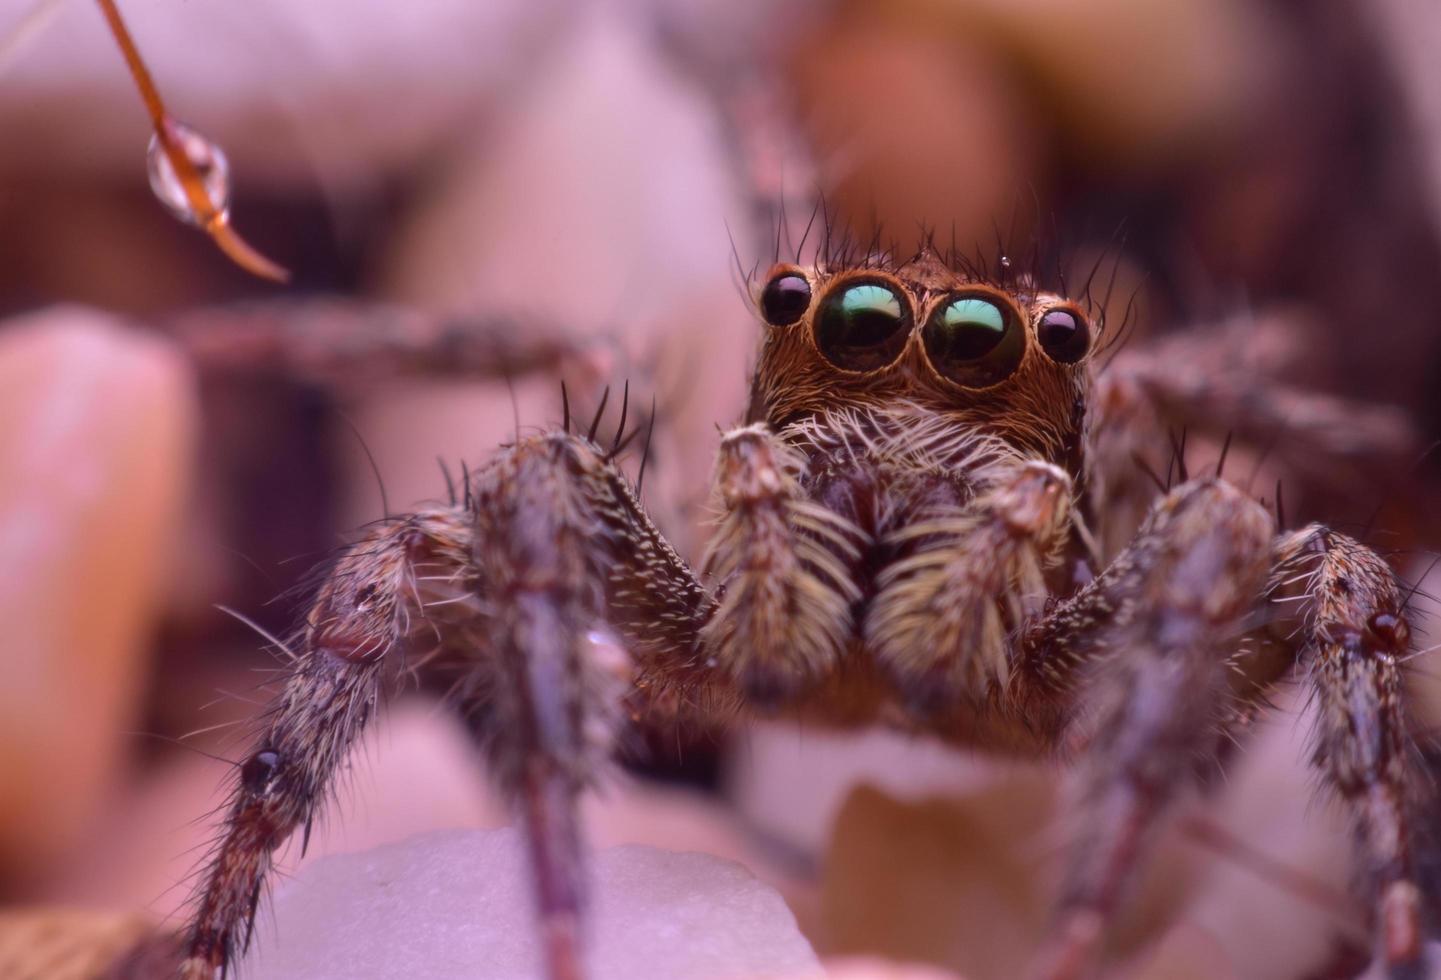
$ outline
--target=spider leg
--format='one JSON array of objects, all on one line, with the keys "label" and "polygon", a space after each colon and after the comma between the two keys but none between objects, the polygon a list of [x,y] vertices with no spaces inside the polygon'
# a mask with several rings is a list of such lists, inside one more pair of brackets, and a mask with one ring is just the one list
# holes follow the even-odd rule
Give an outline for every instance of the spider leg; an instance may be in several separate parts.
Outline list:
[{"label": "spider leg", "polygon": [[483,745],[499,786],[517,805],[527,831],[547,974],[553,980],[573,980],[583,975],[581,921],[584,902],[583,852],[576,808],[578,795],[604,768],[622,718],[622,701],[633,680],[633,663],[612,643],[593,641],[597,632],[607,631],[606,585],[624,535],[606,509],[611,468],[588,440],[561,433],[524,441],[476,474],[471,491],[476,549],[473,562],[477,591],[489,605],[464,647],[458,696],[470,726]]},{"label": "spider leg", "polygon": [[707,577],[714,582],[717,605],[699,635],[704,651],[752,702],[764,706],[781,702],[823,677],[838,662],[852,633],[851,604],[860,596],[849,569],[859,560],[858,530],[827,509],[805,499],[801,484],[805,464],[800,454],[785,445],[762,423],[730,431],[723,439],[718,458],[716,489],[722,515],[705,562]]},{"label": "spider leg", "polygon": [[[1328,786],[1344,800],[1355,819],[1378,910],[1379,953],[1388,966],[1403,971],[1421,955],[1420,908],[1411,830],[1420,781],[1403,714],[1400,668],[1408,643],[1399,588],[1383,559],[1355,541],[1316,526],[1273,540],[1271,519],[1260,506],[1220,479],[1203,479],[1176,487],[1155,506],[1136,539],[1100,577],[1025,631],[1010,695],[1023,712],[1051,703],[1052,737],[1086,751],[1082,831],[1063,891],[1057,924],[1038,975],[1054,980],[1084,975],[1149,836],[1169,800],[1215,765],[1223,731],[1251,714],[1271,684],[1298,663],[1306,668],[1320,709],[1314,760]],[[1054,706],[1061,702],[1093,706],[1094,716]]]},{"label": "spider leg", "polygon": [[436,315],[399,306],[334,299],[310,299],[214,308],[174,316],[161,324],[204,369],[221,372],[271,372],[323,384],[349,385],[399,376],[482,379],[508,378],[560,369],[601,353],[606,341],[579,339],[554,323],[501,316]]},{"label": "spider leg", "polygon": [[1103,439],[1111,427],[1107,415],[1126,414],[1129,406],[1142,405],[1162,426],[1190,427],[1218,434],[1233,432],[1238,440],[1258,445],[1273,443],[1289,463],[1331,466],[1347,461],[1369,462],[1406,453],[1416,445],[1417,435],[1406,413],[1399,407],[1361,403],[1291,385],[1277,377],[1297,353],[1276,351],[1278,347],[1299,347],[1306,339],[1283,323],[1248,319],[1221,331],[1191,331],[1143,348],[1123,352],[1097,379],[1096,402],[1103,416],[1097,430]]},{"label": "spider leg", "polygon": [[394,669],[397,650],[418,623],[431,618],[424,604],[442,590],[436,583],[461,584],[470,552],[470,528],[462,511],[439,509],[382,525],[343,554],[321,589],[294,651],[290,676],[268,716],[265,732],[239,770],[220,841],[207,870],[185,941],[184,979],[199,980],[227,970],[249,939],[258,901],[272,869],[273,854],[297,827],[308,825],[375,707],[385,673]]},{"label": "spider leg", "polygon": [[[1228,702],[1226,665],[1259,603],[1269,573],[1273,527],[1269,514],[1231,485],[1210,478],[1181,485],[1157,503],[1134,542],[1098,579],[1028,633],[1026,651],[1043,659],[1023,660],[1016,694],[1030,684],[1045,686],[1066,683],[1084,661],[1099,667],[1084,701],[1095,716],[1065,718],[1061,739],[1074,741],[1082,725],[1086,741],[1079,839],[1072,842],[1072,861],[1063,889],[1052,943],[1043,953],[1038,975],[1052,980],[1082,976],[1088,970],[1151,830],[1170,800],[1205,771]],[[1045,650],[1032,646],[1044,635]]]},{"label": "spider leg", "polygon": [[700,627],[712,607],[708,596],[643,512],[629,484],[606,452],[587,439],[561,431],[522,440],[472,475],[464,507],[417,515],[374,531],[348,552],[323,586],[298,650],[296,666],[256,751],[243,767],[219,847],[207,874],[187,941],[184,978],[199,980],[229,967],[243,940],[278,846],[310,819],[377,700],[384,674],[399,667],[397,654],[413,633],[440,647],[426,669],[457,671],[456,697],[502,791],[513,801],[526,828],[548,978],[570,980],[582,976],[584,869],[576,806],[578,794],[602,771],[627,713],[669,706],[679,715],[717,687],[695,655]]},{"label": "spider leg", "polygon": [[1267,593],[1274,604],[1297,599],[1290,621],[1294,628],[1280,636],[1285,647],[1308,674],[1318,709],[1313,760],[1325,782],[1351,812],[1362,851],[1364,882],[1375,898],[1380,959],[1399,976],[1422,957],[1421,898],[1416,850],[1417,818],[1427,790],[1405,710],[1402,669],[1411,644],[1402,593],[1388,564],[1375,552],[1352,539],[1316,524],[1282,537],[1277,543],[1277,561]]},{"label": "spider leg", "polygon": [[931,714],[944,710],[974,712],[995,687],[1005,687],[1009,666],[1009,631],[1037,611],[1047,592],[1043,571],[1062,543],[1072,515],[1072,482],[1063,470],[1039,461],[1021,466],[968,506],[946,504],[930,509],[886,538],[901,556],[878,576],[879,591],[871,605],[864,627],[866,640],[878,663],[908,701]]},{"label": "spider leg", "polygon": [[[1292,386],[1276,378],[1283,359],[1264,353],[1277,344],[1253,335],[1286,332],[1277,324],[1246,322],[1241,331],[1192,333],[1124,352],[1096,378],[1091,456],[1093,477],[1087,490],[1097,532],[1114,555],[1128,540],[1156,495],[1155,478],[1144,467],[1169,478],[1171,464],[1178,464],[1185,482],[1185,464],[1214,466],[1217,456],[1178,460],[1184,432],[1200,433],[1254,451],[1253,472],[1272,453],[1284,470],[1318,491],[1333,494],[1377,493],[1378,485],[1387,496],[1407,499],[1404,471],[1420,444],[1419,434],[1400,408],[1357,402]],[[1294,346],[1301,338],[1291,338],[1282,344]]]}]

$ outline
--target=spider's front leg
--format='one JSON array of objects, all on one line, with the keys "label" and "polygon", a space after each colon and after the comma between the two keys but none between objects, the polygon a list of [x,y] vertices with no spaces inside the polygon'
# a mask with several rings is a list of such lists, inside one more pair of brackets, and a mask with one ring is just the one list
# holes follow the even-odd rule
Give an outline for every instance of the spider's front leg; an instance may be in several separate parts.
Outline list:
[{"label": "spider's front leg", "polygon": [[1071,843],[1072,862],[1062,893],[1054,941],[1044,955],[1039,975],[1047,980],[1069,980],[1087,973],[1141,851],[1169,801],[1201,775],[1210,760],[1228,702],[1226,667],[1259,602],[1270,569],[1271,519],[1266,512],[1224,481],[1206,480],[1181,485],[1156,504],[1133,543],[1097,579],[1026,632],[1012,693],[1021,704],[1043,702],[1046,691],[1064,696],[1071,710],[1058,713],[1057,740],[1086,751],[1080,837]]},{"label": "spider's front leg", "polygon": [[1280,608],[1293,602],[1292,614],[1273,625],[1285,649],[1309,672],[1319,711],[1312,758],[1328,785],[1349,807],[1363,852],[1362,871],[1366,885],[1376,897],[1376,924],[1381,960],[1400,973],[1423,957],[1422,897],[1417,878],[1416,832],[1434,798],[1417,754],[1405,708],[1403,668],[1410,652],[1409,628],[1404,616],[1404,599],[1388,563],[1366,546],[1317,524],[1281,537],[1276,550],[1278,560],[1267,591],[1271,601]]},{"label": "spider's front leg", "polygon": [[858,530],[832,512],[807,499],[800,485],[807,465],[801,454],[781,441],[762,423],[727,432],[720,447],[716,477],[716,503],[722,513],[705,562],[706,577],[715,584],[718,601],[699,637],[706,655],[755,706],[772,706],[796,694],[831,671],[839,661],[852,632],[852,604],[859,595],[852,572],[860,557]]},{"label": "spider's front leg", "polygon": [[1314,759],[1326,782],[1355,814],[1378,911],[1381,958],[1402,970],[1422,953],[1410,818],[1418,782],[1402,707],[1400,665],[1408,645],[1399,591],[1386,562],[1354,541],[1317,527],[1276,539],[1268,512],[1221,479],[1185,483],[1158,501],[1135,540],[1097,580],[1030,627],[1024,638],[1012,693],[1022,705],[1059,697],[1073,707],[1054,736],[1085,751],[1087,760],[1082,828],[1061,900],[1059,920],[1040,975],[1052,980],[1085,974],[1147,840],[1168,802],[1214,766],[1225,730],[1252,711],[1273,682],[1297,662],[1308,666],[1321,708]]},{"label": "spider's front leg", "polygon": [[[427,641],[438,648],[434,661],[459,670],[456,693],[472,730],[480,738],[501,788],[517,805],[528,833],[548,977],[569,980],[581,976],[580,939],[583,875],[575,807],[577,795],[604,765],[631,694],[643,705],[668,698],[683,702],[701,681],[692,651],[710,600],[643,513],[629,485],[605,452],[588,440],[558,431],[524,441],[502,453],[472,478],[464,506],[410,517],[374,531],[345,554],[322,588],[303,636],[294,669],[259,745],[241,771],[238,787],[186,941],[185,980],[207,979],[230,965],[248,930],[275,851],[296,828],[308,823],[375,704],[384,674],[395,670],[404,647]],[[629,656],[617,661],[592,634],[621,631]]]},{"label": "spider's front leg", "polygon": [[[232,964],[239,948],[248,944],[258,901],[272,867],[274,853],[298,826],[306,828],[375,707],[386,672],[394,669],[397,650],[420,621],[439,620],[426,606],[450,591],[466,589],[472,532],[463,512],[451,509],[417,514],[373,531],[340,558],[318,596],[293,653],[289,680],[270,712],[264,734],[239,771],[220,845],[211,858],[185,941],[185,957],[181,972],[185,980],[207,980]],[[448,604],[436,608],[447,615],[461,611]]]},{"label": "spider's front leg", "polygon": [[866,618],[865,637],[878,663],[909,703],[933,717],[972,714],[1008,681],[1009,631],[1039,609],[1047,594],[1045,571],[1059,560],[1074,516],[1071,479],[1058,467],[1041,461],[1010,466],[968,505],[962,505],[952,493],[921,509],[914,519],[886,536],[885,543],[899,555],[877,578],[879,589]]}]

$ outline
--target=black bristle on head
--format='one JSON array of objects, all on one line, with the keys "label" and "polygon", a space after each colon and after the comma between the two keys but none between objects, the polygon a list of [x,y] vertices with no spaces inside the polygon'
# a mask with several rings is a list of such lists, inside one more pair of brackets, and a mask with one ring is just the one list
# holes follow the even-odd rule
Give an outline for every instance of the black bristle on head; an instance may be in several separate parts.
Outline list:
[{"label": "black bristle on head", "polygon": [[600,424],[603,418],[611,390],[611,388],[608,384],[603,391],[602,396],[586,434],[586,440],[594,442]]},{"label": "black bristle on head", "polygon": [[629,379],[624,382],[622,403],[619,421],[610,454],[612,458],[618,453],[625,430],[628,410]]},{"label": "black bristle on head", "polygon": [[1142,470],[1155,485],[1160,493],[1166,493],[1169,489],[1169,472],[1166,480],[1162,479],[1144,458],[1138,453],[1132,452],[1132,461]]},{"label": "black bristle on head", "polygon": [[636,485],[636,493],[638,498],[642,491],[646,466],[651,454],[651,446],[656,416],[656,402],[653,396],[650,414],[648,421],[646,433]]},{"label": "black bristle on head", "polygon": [[[766,243],[767,257],[830,270],[857,268],[898,274],[923,256],[938,261],[964,279],[1010,291],[1054,293],[1071,299],[1084,307],[1098,332],[1106,338],[1096,351],[1112,355],[1134,320],[1136,295],[1133,291],[1117,329],[1103,328],[1104,314],[1122,281],[1120,273],[1125,241],[1125,223],[1095,240],[1105,242],[1075,283],[1064,258],[1085,240],[1064,232],[1057,214],[1043,210],[1033,187],[1027,200],[1018,195],[1005,216],[990,219],[990,231],[979,240],[962,242],[953,220],[947,237],[936,226],[917,221],[914,235],[904,241],[888,236],[884,224],[873,215],[858,227],[846,223],[823,193],[817,193],[810,214],[793,249],[788,244],[796,239],[782,214],[772,239]],[[743,279],[752,281],[757,270],[746,271],[732,239],[734,269]],[[811,236],[819,228],[818,241]]]},{"label": "black bristle on head", "polygon": [[1233,439],[1234,431],[1228,430],[1224,440],[1216,466],[1215,471],[1215,475],[1217,479],[1222,478],[1226,461]]}]

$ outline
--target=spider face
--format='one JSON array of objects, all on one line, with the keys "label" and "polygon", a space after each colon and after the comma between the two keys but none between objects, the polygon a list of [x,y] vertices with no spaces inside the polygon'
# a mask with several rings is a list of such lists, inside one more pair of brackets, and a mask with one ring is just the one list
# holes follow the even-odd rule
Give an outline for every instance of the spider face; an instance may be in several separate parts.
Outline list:
[{"label": "spider face", "polygon": [[969,279],[927,252],[903,264],[882,268],[778,265],[768,273],[755,301],[766,328],[753,389],[751,421],[763,420],[780,429],[806,422],[819,424],[839,410],[860,410],[878,419],[931,413],[954,427],[997,438],[1028,456],[1061,465],[1079,479],[1092,359],[1100,331],[1078,304],[1020,281],[1009,286]]}]

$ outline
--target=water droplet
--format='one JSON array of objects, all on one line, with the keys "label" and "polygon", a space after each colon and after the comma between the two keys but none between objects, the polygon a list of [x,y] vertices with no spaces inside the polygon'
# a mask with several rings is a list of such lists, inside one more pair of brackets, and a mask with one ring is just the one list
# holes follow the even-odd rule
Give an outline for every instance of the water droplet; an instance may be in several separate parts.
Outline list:
[{"label": "water droplet", "polygon": [[231,194],[230,174],[228,160],[220,147],[184,124],[168,120],[167,131],[201,178],[210,206],[209,212],[203,213],[192,207],[183,182],[173,167],[158,135],[152,135],[147,151],[147,166],[151,188],[157,197],[182,221],[202,227],[217,219],[223,223],[228,217]]}]

